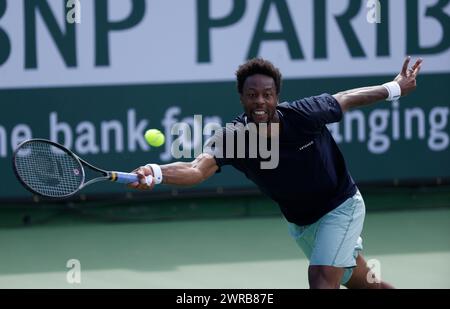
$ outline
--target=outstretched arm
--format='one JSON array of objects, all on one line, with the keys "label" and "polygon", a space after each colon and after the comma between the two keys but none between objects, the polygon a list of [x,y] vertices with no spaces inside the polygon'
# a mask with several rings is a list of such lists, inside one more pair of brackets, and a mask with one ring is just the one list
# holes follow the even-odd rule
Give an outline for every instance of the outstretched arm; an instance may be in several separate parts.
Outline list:
[{"label": "outstretched arm", "polygon": [[[344,112],[350,109],[371,104],[388,98],[389,94],[388,90],[382,85],[360,88],[344,91],[333,95],[340,105]],[[398,76],[394,80],[400,87],[402,96],[406,96],[416,88],[416,78],[420,71],[423,61],[422,59],[418,59],[411,69],[408,69],[411,57],[407,57],[404,62],[402,70]]]},{"label": "outstretched arm", "polygon": [[[218,167],[213,156],[209,154],[202,154],[191,162],[177,162],[160,166],[163,177],[163,183],[167,184],[183,186],[188,186],[197,185],[213,175],[217,171]],[[140,182],[130,184],[128,187],[145,190],[154,188],[154,182],[150,185],[145,184],[145,177],[149,175],[153,175],[153,172],[151,168],[147,166],[142,166],[132,171],[138,175]]]}]

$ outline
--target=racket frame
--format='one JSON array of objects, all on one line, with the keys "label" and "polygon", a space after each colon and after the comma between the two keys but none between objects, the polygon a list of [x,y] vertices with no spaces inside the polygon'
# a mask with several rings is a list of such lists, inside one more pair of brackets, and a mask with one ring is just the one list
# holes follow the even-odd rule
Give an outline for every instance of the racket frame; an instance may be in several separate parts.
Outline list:
[{"label": "racket frame", "polygon": [[[39,138],[34,139],[30,139],[20,143],[14,151],[12,160],[13,168],[14,173],[21,183],[26,189],[32,193],[40,196],[53,198],[60,199],[64,199],[72,196],[88,185],[98,182],[110,180],[111,181],[117,181],[117,172],[109,172],[96,167],[84,160],[78,156],[73,152],[64,146],[58,143],[54,142],[50,140]],[[38,192],[33,189],[27,184],[21,178],[17,171],[16,164],[16,160],[17,154],[21,149],[23,145],[30,143],[31,142],[41,142],[49,144],[59,149],[73,158],[78,162],[82,176],[82,180],[79,187],[71,193],[64,195],[56,197],[52,197]],[[84,168],[85,166],[104,175],[97,177],[85,182],[86,176]]]}]

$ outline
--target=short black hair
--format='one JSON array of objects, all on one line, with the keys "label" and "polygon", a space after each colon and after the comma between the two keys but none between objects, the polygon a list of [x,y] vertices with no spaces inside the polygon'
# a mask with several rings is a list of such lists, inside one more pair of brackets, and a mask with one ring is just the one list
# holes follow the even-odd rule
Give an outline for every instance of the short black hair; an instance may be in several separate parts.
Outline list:
[{"label": "short black hair", "polygon": [[281,90],[281,84],[282,76],[278,68],[275,67],[270,61],[260,58],[255,58],[249,60],[245,63],[239,66],[238,70],[236,71],[237,83],[237,89],[240,94],[244,93],[243,92],[243,87],[246,80],[249,77],[256,74],[260,74],[268,76],[274,79],[276,90],[277,96]]}]

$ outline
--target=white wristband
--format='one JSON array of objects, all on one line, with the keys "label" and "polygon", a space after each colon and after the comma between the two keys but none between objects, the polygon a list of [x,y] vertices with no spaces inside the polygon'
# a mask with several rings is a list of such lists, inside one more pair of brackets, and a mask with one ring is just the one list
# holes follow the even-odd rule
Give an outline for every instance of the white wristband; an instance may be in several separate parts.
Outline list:
[{"label": "white wristband", "polygon": [[159,165],[155,164],[147,164],[146,166],[152,169],[155,182],[155,184],[159,184],[162,183],[163,178],[162,171]]},{"label": "white wristband", "polygon": [[401,96],[401,90],[400,86],[397,82],[393,81],[388,83],[383,84],[383,88],[384,86],[387,90],[389,94],[388,98],[385,100],[390,101],[394,101],[398,100]]}]

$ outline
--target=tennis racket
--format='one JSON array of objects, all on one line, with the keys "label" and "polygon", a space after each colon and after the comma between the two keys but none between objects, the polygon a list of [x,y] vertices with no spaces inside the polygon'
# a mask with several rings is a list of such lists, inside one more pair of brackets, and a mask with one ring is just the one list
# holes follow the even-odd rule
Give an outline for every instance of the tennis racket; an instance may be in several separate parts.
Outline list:
[{"label": "tennis racket", "polygon": [[[94,183],[105,181],[110,181],[127,184],[139,181],[137,174],[112,171],[105,171],[94,166],[79,157],[71,151],[58,143],[43,139],[31,139],[21,143],[14,152],[13,157],[13,166],[15,174],[24,187],[33,193],[46,197],[57,198],[66,198],[73,195],[85,187]],[[85,168],[92,170],[98,176],[87,181],[86,178]],[[147,176],[147,184],[151,184],[153,180],[152,176]]]}]

